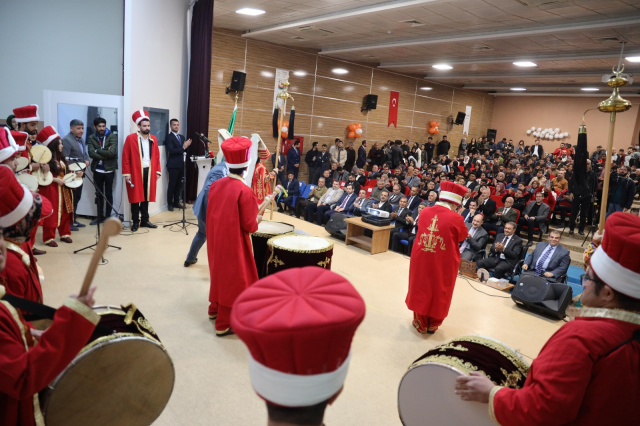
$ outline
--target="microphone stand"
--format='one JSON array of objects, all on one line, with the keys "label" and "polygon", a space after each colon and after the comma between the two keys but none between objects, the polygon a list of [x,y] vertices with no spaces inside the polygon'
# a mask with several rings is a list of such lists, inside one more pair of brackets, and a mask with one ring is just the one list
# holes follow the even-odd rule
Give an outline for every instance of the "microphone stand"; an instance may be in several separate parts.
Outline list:
[{"label": "microphone stand", "polygon": [[181,231],[184,230],[185,234],[188,235],[187,227],[190,225],[198,226],[198,224],[187,221],[185,217],[186,211],[186,204],[187,206],[186,197],[186,157],[187,155],[185,150],[183,153],[183,166],[182,189],[183,206],[182,211],[182,220],[165,225],[162,227],[164,228],[180,224],[181,228]]},{"label": "microphone stand", "polygon": [[[90,167],[86,167],[83,175],[93,184],[95,192],[101,196],[104,202],[117,214],[120,221],[122,216],[113,206],[107,199],[105,195],[99,190],[96,184],[94,179],[90,179],[86,171]],[[74,254],[76,254],[87,249],[95,249],[97,247],[101,232],[100,229],[102,211],[98,211],[98,220],[96,224],[97,230],[96,243],[92,244],[88,246],[74,251]],[[120,250],[123,248],[113,245],[107,244],[107,248],[111,247]],[[107,264],[103,254],[100,264]],[[98,207],[102,207],[99,204]]]}]

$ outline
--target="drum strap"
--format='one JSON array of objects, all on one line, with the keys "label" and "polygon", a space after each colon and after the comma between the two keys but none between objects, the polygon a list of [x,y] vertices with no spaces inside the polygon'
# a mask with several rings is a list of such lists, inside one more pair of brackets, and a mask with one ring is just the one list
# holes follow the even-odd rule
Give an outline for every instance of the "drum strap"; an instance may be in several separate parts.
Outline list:
[{"label": "drum strap", "polygon": [[635,341],[636,342],[640,343],[640,329],[634,332],[631,338],[621,343],[603,356],[600,359],[604,358],[626,345]]}]

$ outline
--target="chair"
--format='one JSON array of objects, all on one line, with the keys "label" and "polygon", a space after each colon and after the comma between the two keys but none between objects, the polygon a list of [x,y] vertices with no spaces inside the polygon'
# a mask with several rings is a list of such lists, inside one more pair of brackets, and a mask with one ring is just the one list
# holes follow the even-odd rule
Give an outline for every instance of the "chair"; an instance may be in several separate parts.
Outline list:
[{"label": "chair", "polygon": [[496,202],[496,208],[503,207],[504,205],[503,201],[502,200],[502,196],[493,194],[495,195],[491,195],[490,198]]},{"label": "chair", "polygon": [[374,188],[372,187],[368,187],[367,189],[366,187],[367,197],[368,198],[370,197],[372,193]]},{"label": "chair", "polygon": [[410,188],[409,187],[405,187],[404,195],[407,196],[409,196],[411,192]]},{"label": "chair", "polygon": [[[304,195],[307,185],[305,182],[301,181],[299,181],[299,190],[300,194]],[[298,196],[293,196],[292,203],[293,206],[295,207]],[[314,186],[316,185],[312,185],[310,186]]]},{"label": "chair", "polygon": [[343,189],[344,189],[344,188],[346,185],[347,181],[342,180],[341,182],[340,180],[340,188]]},{"label": "chair", "polygon": [[[550,221],[554,213],[555,203],[556,205],[555,198],[554,200],[551,196],[551,200],[545,199],[546,200],[544,201],[549,203],[550,210],[545,221],[544,221],[548,230]],[[543,235],[543,234],[539,226],[534,226],[534,234],[538,234],[539,240],[540,243]],[[522,225],[522,229],[527,229],[528,231],[528,225]]]},{"label": "chair", "polygon": [[[498,232],[491,230],[489,232],[488,230],[488,235],[495,238]],[[519,210],[517,209],[512,209],[517,212],[517,216],[514,222],[517,224],[519,217],[520,219],[520,214],[521,214]]]},{"label": "chair", "polygon": [[[522,266],[527,255],[528,250],[532,245],[531,243],[524,245],[519,258],[512,271],[504,277],[511,283],[515,285],[517,281],[517,277],[521,274],[522,270]],[[488,271],[492,274],[495,272],[493,268],[489,268]],[[493,254],[488,257],[494,257],[496,253]],[[482,249],[481,252],[486,252]]]}]

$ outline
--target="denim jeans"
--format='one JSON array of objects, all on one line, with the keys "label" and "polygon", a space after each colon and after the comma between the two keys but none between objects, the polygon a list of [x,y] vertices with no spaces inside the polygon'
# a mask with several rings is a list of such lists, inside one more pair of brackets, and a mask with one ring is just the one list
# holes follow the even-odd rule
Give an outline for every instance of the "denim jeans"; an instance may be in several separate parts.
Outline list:
[{"label": "denim jeans", "polygon": [[608,209],[606,215],[607,219],[612,213],[617,212],[621,212],[624,210],[622,206],[619,204],[609,203]]},{"label": "denim jeans", "polygon": [[198,231],[194,237],[186,260],[190,262],[195,262],[198,254],[201,248],[206,241],[206,223],[198,219]]}]

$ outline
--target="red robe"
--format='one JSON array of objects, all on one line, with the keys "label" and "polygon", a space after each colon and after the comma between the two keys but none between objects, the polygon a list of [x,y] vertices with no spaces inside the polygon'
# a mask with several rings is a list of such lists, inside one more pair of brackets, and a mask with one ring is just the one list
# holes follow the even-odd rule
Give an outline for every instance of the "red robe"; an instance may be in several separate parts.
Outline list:
[{"label": "red robe", "polygon": [[0,272],[0,277],[5,283],[7,293],[15,296],[24,298],[34,302],[42,303],[43,299],[42,291],[36,264],[35,258],[28,244],[19,245],[5,239],[5,243],[7,246],[7,254],[6,265],[4,271]]},{"label": "red robe", "polygon": [[[61,238],[70,236],[70,225],[72,220],[73,208],[73,191],[67,187],[54,182],[45,186],[39,186],[39,193],[49,200],[54,212],[42,220],[43,228],[43,242],[47,243],[55,238],[55,231],[57,227]],[[58,175],[53,177],[62,178],[67,174],[67,168],[64,162],[60,162],[60,167]]]},{"label": "red robe", "polygon": [[[38,393],[53,381],[72,361],[89,339],[98,321],[98,316],[76,300],[70,298],[65,305],[57,310],[52,324],[35,345],[22,316],[8,302],[0,301],[0,385],[0,424],[25,426],[44,425],[44,420],[40,411]],[[4,290],[0,285],[0,296]]]},{"label": "red robe", "polygon": [[633,332],[640,329],[640,315],[627,311],[592,308],[583,308],[576,319],[567,323],[551,337],[533,363],[523,388],[519,390],[497,387],[492,390],[489,405],[490,416],[500,425],[542,425],[546,426],[561,425],[601,426],[608,425],[640,425],[640,412],[637,407],[640,400],[640,343],[629,343],[605,357],[607,353],[632,336]]},{"label": "red robe", "polygon": [[271,194],[271,189],[269,183],[269,174],[266,167],[262,163],[258,163],[255,168],[251,186],[254,193],[257,199],[258,205],[262,204],[267,196]]},{"label": "red robe", "polygon": [[436,206],[424,208],[421,212],[418,220],[418,228],[411,255],[409,277],[409,290],[406,299],[406,304],[409,309],[420,315],[442,320],[447,316],[460,263],[459,243],[463,241],[468,235],[468,230],[465,225],[463,217],[446,207],[436,204]]},{"label": "red robe", "polygon": [[155,202],[157,177],[161,175],[160,155],[156,138],[150,134],[149,137],[152,141],[150,153],[150,161],[147,194],[147,199],[145,200],[144,194],[143,177],[142,154],[140,146],[142,142],[142,138],[139,133],[134,133],[127,136],[123,147],[122,156],[122,171],[123,177],[130,177],[134,187],[124,183],[127,190],[128,198],[130,203],[137,203],[147,201]]},{"label": "red robe", "polygon": [[214,182],[209,188],[206,226],[208,259],[210,272],[210,301],[213,308],[216,303],[230,309],[240,293],[258,280],[258,276],[253,254],[250,233],[256,232],[258,228],[257,220],[258,206],[256,198],[252,191],[240,177],[231,174]]}]

